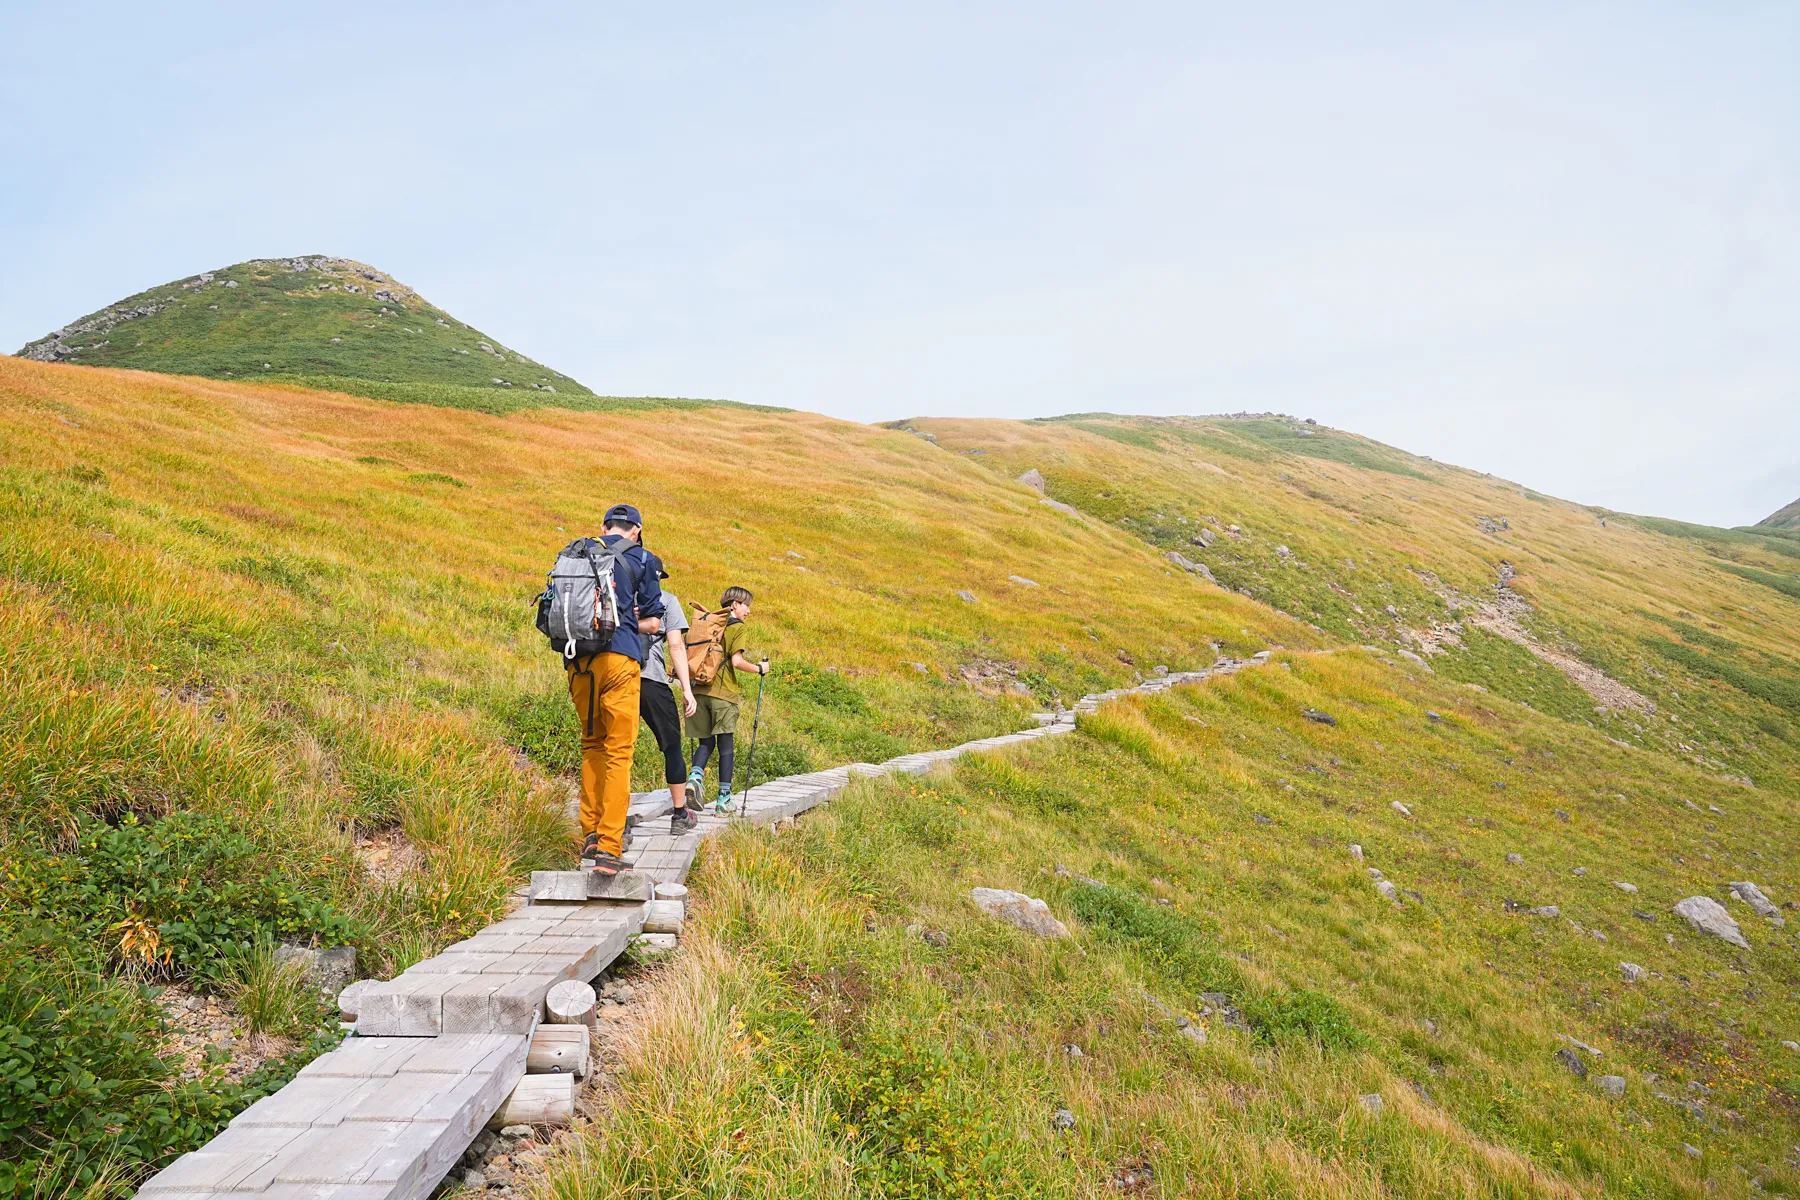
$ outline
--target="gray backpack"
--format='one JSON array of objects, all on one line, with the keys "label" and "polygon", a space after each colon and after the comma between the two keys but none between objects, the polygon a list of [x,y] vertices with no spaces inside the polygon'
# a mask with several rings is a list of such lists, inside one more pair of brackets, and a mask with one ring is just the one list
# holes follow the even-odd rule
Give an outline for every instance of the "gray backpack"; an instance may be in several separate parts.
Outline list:
[{"label": "gray backpack", "polygon": [[568,660],[605,651],[621,622],[621,603],[615,585],[615,564],[623,559],[624,552],[635,543],[623,538],[610,547],[598,539],[583,537],[572,542],[560,552],[548,576],[546,590],[538,597],[536,626],[549,640],[551,647]]}]

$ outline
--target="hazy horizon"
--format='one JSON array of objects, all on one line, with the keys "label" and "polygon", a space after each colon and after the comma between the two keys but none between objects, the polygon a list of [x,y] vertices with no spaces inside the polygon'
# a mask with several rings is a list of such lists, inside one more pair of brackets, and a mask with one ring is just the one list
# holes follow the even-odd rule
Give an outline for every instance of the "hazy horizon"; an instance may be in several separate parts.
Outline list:
[{"label": "hazy horizon", "polygon": [[0,187],[0,349],[8,351],[135,291],[246,259],[319,252],[370,261],[458,316],[603,393],[711,396],[873,421],[920,415],[1028,417],[1100,410],[1145,415],[1285,411],[1582,503],[1718,525],[1753,524],[1800,494],[1800,10],[1780,5],[1520,5],[1498,12],[1416,4],[1258,8],[1169,4],[690,7],[679,12],[568,6],[397,5],[351,15],[250,11],[218,3],[145,9],[108,3],[85,9],[13,4],[0,66],[0,144],[17,168]]}]

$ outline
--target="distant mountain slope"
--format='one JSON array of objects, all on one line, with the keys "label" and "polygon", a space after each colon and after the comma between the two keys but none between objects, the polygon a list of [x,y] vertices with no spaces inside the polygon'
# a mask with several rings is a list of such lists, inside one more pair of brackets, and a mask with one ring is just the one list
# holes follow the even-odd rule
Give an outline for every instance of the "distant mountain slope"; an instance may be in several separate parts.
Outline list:
[{"label": "distant mountain slope", "polygon": [[1653,746],[1722,774],[1767,781],[1791,769],[1790,723],[1800,708],[1800,661],[1792,637],[1800,591],[1800,542],[1783,531],[1735,531],[1618,514],[1549,497],[1496,477],[1415,456],[1353,434],[1277,414],[1196,417],[1084,415],[1028,421],[923,418],[902,424],[951,452],[1011,480],[1024,475],[1050,500],[1140,539],[1179,564],[1348,642],[1379,645],[1441,673],[1639,746]]},{"label": "distant mountain slope", "polygon": [[1762,527],[1800,530],[1800,499],[1797,499],[1756,524]]},{"label": "distant mountain slope", "polygon": [[645,406],[607,401],[576,381],[460,321],[381,270],[350,259],[314,255],[249,261],[149,289],[84,317],[20,349],[20,358],[223,378],[288,381],[376,398],[496,411],[547,405],[576,408]]}]

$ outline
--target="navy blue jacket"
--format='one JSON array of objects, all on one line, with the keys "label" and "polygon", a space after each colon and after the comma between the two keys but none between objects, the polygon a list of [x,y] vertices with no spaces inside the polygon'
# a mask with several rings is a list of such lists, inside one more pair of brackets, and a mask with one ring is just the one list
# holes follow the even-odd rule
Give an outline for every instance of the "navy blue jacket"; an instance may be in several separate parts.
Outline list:
[{"label": "navy blue jacket", "polygon": [[[664,603],[656,572],[651,568],[646,551],[641,546],[631,545],[614,564],[616,594],[619,599],[621,622],[605,652],[622,654],[644,664],[648,649],[645,638],[635,626],[638,618],[661,617],[664,613]],[[610,547],[625,539],[619,534],[605,534],[599,541]]]}]

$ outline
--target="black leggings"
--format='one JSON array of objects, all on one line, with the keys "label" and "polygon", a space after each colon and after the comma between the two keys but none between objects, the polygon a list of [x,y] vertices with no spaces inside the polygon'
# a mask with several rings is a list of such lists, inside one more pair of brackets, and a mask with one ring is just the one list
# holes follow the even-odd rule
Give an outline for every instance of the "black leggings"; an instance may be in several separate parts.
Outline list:
[{"label": "black leggings", "polygon": [[719,756],[719,775],[722,790],[730,791],[734,767],[734,734],[722,733],[714,736],[700,739],[694,754],[694,771],[702,774],[711,756],[716,742]]},{"label": "black leggings", "polygon": [[671,785],[685,783],[687,770],[684,765],[680,715],[670,685],[644,679],[640,689],[640,717],[650,729],[665,760],[665,782]]}]

